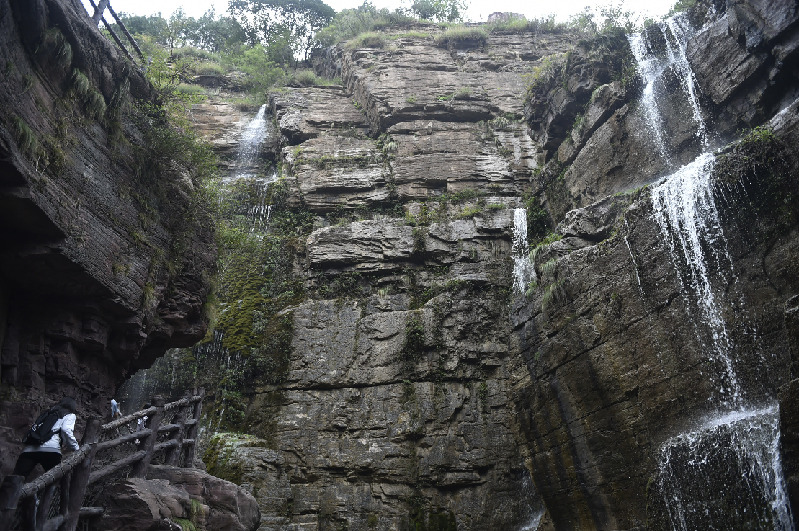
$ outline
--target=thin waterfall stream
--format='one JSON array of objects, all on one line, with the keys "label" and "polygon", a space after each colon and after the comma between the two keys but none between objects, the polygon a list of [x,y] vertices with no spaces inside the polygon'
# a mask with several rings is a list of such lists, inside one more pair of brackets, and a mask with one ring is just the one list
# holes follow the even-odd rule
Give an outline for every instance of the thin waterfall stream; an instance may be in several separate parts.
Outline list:
[{"label": "thin waterfall stream", "polygon": [[527,219],[527,212],[525,208],[516,208],[514,211],[514,221],[512,237],[513,277],[513,290],[518,293],[524,292],[528,284],[531,280],[535,280],[535,274],[534,265],[529,256],[529,251]]},{"label": "thin waterfall stream", "polygon": [[752,404],[747,402],[746,393],[735,368],[736,348],[720,305],[726,294],[719,286],[733,284],[736,279],[713,193],[711,178],[715,160],[699,101],[693,73],[686,57],[686,43],[692,31],[686,19],[676,16],[658,25],[666,48],[657,55],[644,34],[630,35],[629,42],[644,84],[641,102],[643,115],[662,159],[669,165],[672,157],[665,142],[664,119],[658,107],[658,94],[665,94],[665,72],[677,76],[692,113],[696,136],[703,151],[696,159],[666,176],[651,188],[653,216],[667,246],[686,301],[697,315],[696,332],[705,351],[716,395],[709,398],[714,411],[688,431],[675,435],[663,443],[658,453],[657,488],[662,496],[671,528],[682,530],[747,528],[785,530],[794,529],[786,494],[779,450],[779,410],[776,404]]},{"label": "thin waterfall stream", "polygon": [[[242,129],[235,164],[229,175],[222,178],[222,201],[234,201],[237,212],[243,218],[252,238],[260,238],[267,230],[272,207],[269,186],[278,179],[275,171],[264,176],[260,157],[261,149],[268,134],[267,105],[262,105],[257,112]],[[209,426],[202,428],[212,432],[220,430],[225,422],[229,403],[237,398],[235,392],[229,388],[229,382],[246,369],[248,359],[224,347],[224,333],[214,329],[211,340],[194,346],[191,352],[199,365],[214,371],[218,377],[216,389],[208,390],[211,395],[215,395],[215,409],[210,414],[212,419]],[[128,379],[119,391],[127,412],[142,408],[155,394],[164,394],[175,399],[179,397],[175,381],[176,367],[182,363],[179,349],[172,349],[162,358],[156,361],[151,368],[138,371]],[[191,383],[181,382],[184,387]]]}]

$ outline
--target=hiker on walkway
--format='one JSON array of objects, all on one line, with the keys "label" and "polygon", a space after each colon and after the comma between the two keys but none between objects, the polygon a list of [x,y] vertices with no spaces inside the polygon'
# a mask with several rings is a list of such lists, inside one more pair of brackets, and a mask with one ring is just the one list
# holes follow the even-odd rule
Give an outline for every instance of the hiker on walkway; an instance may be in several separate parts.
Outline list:
[{"label": "hiker on walkway", "polygon": [[61,463],[61,446],[62,440],[75,451],[79,450],[79,445],[74,435],[77,405],[75,400],[69,397],[65,397],[52,409],[57,412],[59,418],[52,427],[52,435],[39,445],[29,444],[25,446],[16,463],[13,473],[15,475],[27,476],[38,463],[47,471]]},{"label": "hiker on walkway", "polygon": [[110,402],[111,406],[111,420],[113,421],[115,418],[122,417],[122,414],[117,401],[113,398],[112,398]]}]

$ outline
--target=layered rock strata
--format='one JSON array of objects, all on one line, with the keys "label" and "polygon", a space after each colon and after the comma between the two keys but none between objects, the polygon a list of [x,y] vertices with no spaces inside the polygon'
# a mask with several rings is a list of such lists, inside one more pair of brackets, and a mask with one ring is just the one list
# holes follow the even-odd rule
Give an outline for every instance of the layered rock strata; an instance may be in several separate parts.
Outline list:
[{"label": "layered rock strata", "polygon": [[[539,495],[546,510],[541,529],[668,529],[657,483],[661,445],[723,410],[774,403],[782,386],[785,467],[791,495],[796,496],[796,421],[788,408],[795,402],[791,350],[795,345],[795,311],[797,247],[796,170],[796,95],[795,6],[754,1],[700,7],[689,16],[699,29],[683,52],[695,73],[703,115],[719,149],[710,187],[724,240],[711,254],[720,315],[734,353],[735,393],[728,368],[714,352],[714,331],[702,324],[702,300],[685,284],[690,264],[676,256],[656,218],[651,185],[706,150],[674,66],[659,101],[665,129],[662,147],[651,135],[642,100],[644,81],[636,70],[628,37],[612,30],[583,41],[563,33],[488,34],[485,40],[449,41],[437,27],[386,32],[373,48],[353,44],[328,51],[319,66],[342,77],[344,86],[298,88],[272,97],[270,110],[285,145],[277,154],[293,208],[313,214],[313,231],[304,235],[294,266],[305,287],[305,299],[280,314],[291,322],[291,350],[276,382],[251,389],[245,421],[250,436],[217,435],[207,455],[210,467],[249,489],[260,502],[263,529],[337,528],[362,529],[517,529],[537,520]],[[514,209],[524,206],[555,230],[534,249],[536,274],[523,293],[510,293]],[[654,24],[646,41],[668,53],[661,27]],[[730,146],[738,128],[762,126]],[[721,77],[712,73],[719,60],[731,66]],[[731,512],[731,525],[754,521]]]},{"label": "layered rock strata", "polygon": [[552,35],[491,35],[484,46],[450,47],[435,44],[441,28],[422,26],[411,31],[388,33],[383,48],[343,48],[332,51],[326,66],[340,70],[345,86],[295,88],[272,97],[271,112],[285,144],[279,156],[294,209],[308,209],[316,219],[298,262],[307,292],[305,301],[286,310],[291,317],[292,347],[281,383],[254,388],[243,424],[256,438],[217,437],[207,453],[209,469],[248,487],[260,502],[263,529],[337,528],[368,529],[520,527],[536,515],[538,508],[530,478],[522,460],[512,406],[515,386],[525,371],[510,339],[511,252],[514,215],[537,164],[537,152],[523,121],[524,73],[545,53],[566,48],[567,39]]},{"label": "layered rock strata", "polygon": [[[706,252],[721,324],[723,339],[707,325],[699,289],[690,289],[691,266],[672,246],[657,221],[651,186],[636,189],[674,171],[701,151],[701,138],[691,132],[696,126],[676,73],[671,73],[674,92],[657,101],[664,120],[666,149],[659,151],[647,126],[637,81],[623,85],[594,83],[593,98],[585,98],[584,120],[565,135],[551,124],[574,121],[566,105],[559,115],[535,99],[550,100],[564,87],[584,78],[585,69],[568,67],[534,96],[530,109],[534,137],[548,139],[547,173],[557,169],[563,179],[542,182],[542,197],[554,213],[580,207],[563,215],[556,229],[563,239],[539,249],[536,260],[540,289],[526,302],[517,301],[513,317],[531,377],[518,404],[535,482],[556,529],[664,529],[670,527],[657,485],[663,443],[700,425],[722,411],[760,407],[777,402],[779,389],[794,378],[790,351],[791,322],[785,306],[796,293],[797,213],[795,175],[798,162],[791,148],[796,142],[796,81],[796,8],[788,3],[746,2],[693,13],[694,20],[711,19],[689,39],[686,54],[696,80],[704,118],[718,147],[741,127],[765,126],[717,154],[709,191],[718,210],[720,238]],[[795,421],[790,413],[795,383],[782,392],[785,469],[795,471]],[[731,366],[727,368],[713,352],[730,347]],[[728,526],[744,525],[745,517],[730,512]],[[732,388],[741,389],[742,396],[733,396]]]},{"label": "layered rock strata", "polygon": [[107,414],[108,400],[131,369],[147,366],[169,346],[189,346],[205,335],[206,321],[202,308],[214,259],[213,240],[208,219],[197,200],[197,184],[185,170],[176,166],[162,171],[147,170],[159,157],[147,139],[152,130],[130,119],[127,110],[155,97],[143,75],[98,30],[79,1],[5,1],[0,4],[0,54],[5,71],[0,80],[0,236],[3,245],[0,260],[0,317],[2,400],[0,411],[0,461],[4,474],[14,462],[21,434],[39,410],[70,394],[81,404],[81,420],[87,413]]},{"label": "layered rock strata", "polygon": [[162,466],[151,466],[148,479],[136,478],[121,481],[109,487],[97,501],[105,508],[104,514],[91,523],[93,529],[101,529],[105,531],[137,529],[151,531],[193,528],[199,531],[222,529],[233,531],[255,531],[259,526],[260,518],[258,506],[254,498],[240,487],[196,469],[180,469]]}]

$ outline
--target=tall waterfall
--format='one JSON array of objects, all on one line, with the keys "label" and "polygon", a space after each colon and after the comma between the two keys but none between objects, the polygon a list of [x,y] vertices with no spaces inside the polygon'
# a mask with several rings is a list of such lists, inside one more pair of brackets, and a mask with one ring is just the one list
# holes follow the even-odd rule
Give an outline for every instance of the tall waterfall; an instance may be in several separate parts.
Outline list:
[{"label": "tall waterfall", "polygon": [[258,114],[244,127],[239,143],[239,147],[236,165],[236,169],[233,174],[225,179],[225,183],[240,179],[253,178],[257,177],[256,169],[262,143],[267,130],[266,111],[266,106],[264,103],[259,109]]},{"label": "tall waterfall", "polygon": [[513,263],[513,290],[516,292],[524,292],[528,283],[535,278],[534,266],[529,257],[529,248],[527,230],[527,212],[525,208],[516,208],[514,211],[514,219],[512,249]]},{"label": "tall waterfall", "polygon": [[250,200],[247,206],[247,214],[251,224],[251,231],[255,232],[264,230],[268,224],[271,211],[271,205],[268,199],[268,186],[278,178],[275,172],[265,177],[258,172],[261,147],[267,134],[266,103],[259,108],[257,113],[244,128],[239,143],[239,147],[235,170],[227,177],[223,179],[223,183],[227,185],[247,180],[251,180]]},{"label": "tall waterfall", "polygon": [[725,290],[713,288],[735,279],[727,244],[713,196],[711,179],[715,158],[711,152],[707,129],[698,100],[694,76],[686,57],[685,46],[692,30],[683,18],[671,18],[659,27],[665,39],[665,57],[656,57],[643,35],[630,36],[629,42],[644,82],[641,104],[650,132],[662,156],[668,163],[670,154],[664,142],[663,118],[658,107],[657,94],[665,94],[665,72],[678,77],[691,109],[695,132],[704,150],[694,161],[678,169],[653,186],[651,194],[654,218],[668,247],[687,302],[698,314],[697,335],[707,337],[703,345],[714,373],[711,377],[719,395],[710,398],[717,411],[691,431],[674,436],[663,444],[658,455],[657,488],[662,496],[671,528],[685,531],[699,529],[793,529],[782,472],[779,450],[779,414],[777,405],[758,407],[745,403],[746,394],[736,374],[735,363],[736,348],[719,305]]},{"label": "tall waterfall", "polygon": [[717,209],[713,198],[710,179],[715,159],[711,153],[704,153],[696,159],[673,173],[652,189],[652,199],[654,216],[669,247],[676,271],[685,293],[694,293],[699,312],[711,335],[711,344],[705,347],[718,362],[720,374],[717,380],[722,399],[732,405],[740,405],[741,391],[732,361],[733,347],[712,283],[707,258],[711,258],[718,267],[713,268],[723,277],[726,271],[731,271],[731,264]]}]

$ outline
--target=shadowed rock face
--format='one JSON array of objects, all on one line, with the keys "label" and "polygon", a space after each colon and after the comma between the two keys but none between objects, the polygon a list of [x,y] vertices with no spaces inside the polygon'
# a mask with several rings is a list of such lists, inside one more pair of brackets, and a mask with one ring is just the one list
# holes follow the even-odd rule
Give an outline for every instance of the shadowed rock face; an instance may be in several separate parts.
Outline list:
[{"label": "shadowed rock face", "polygon": [[69,394],[77,398],[83,413],[107,414],[109,398],[131,369],[148,366],[170,346],[190,346],[204,335],[207,323],[202,311],[215,252],[208,218],[196,207],[194,182],[179,167],[154,175],[142,170],[142,161],[152,157],[143,139],[148,131],[127,120],[117,107],[123,102],[132,105],[153,97],[146,81],[93,26],[79,1],[0,1],[1,62],[6,68],[0,82],[0,268],[0,376],[3,388],[0,412],[0,451],[3,473],[15,460],[20,433],[40,409]]},{"label": "shadowed rock face", "polygon": [[199,531],[222,529],[233,531],[254,531],[258,528],[260,517],[257,503],[254,498],[240,487],[196,469],[183,469],[161,466],[152,466],[148,475],[149,479],[135,478],[119,482],[106,490],[98,501],[105,509],[104,515],[93,523],[94,529],[101,529],[105,531],[138,529],[151,531],[181,529],[188,521]]},{"label": "shadowed rock face", "polygon": [[[736,401],[719,390],[725,386],[727,367],[712,353],[719,348],[708,327],[698,290],[690,288],[691,269],[660,228],[652,201],[652,186],[630,190],[671,172],[700,152],[699,139],[691,134],[690,111],[676,93],[659,100],[672,167],[668,170],[646,130],[634,82],[623,88],[595,83],[594,97],[587,101],[581,126],[564,135],[542,118],[536,98],[552,98],[564,82],[561,78],[539,92],[530,108],[533,136],[559,148],[546,152],[549,167],[562,171],[559,190],[544,182],[543,193],[552,212],[572,210],[562,217],[557,228],[563,239],[541,249],[536,260],[540,288],[528,301],[515,301],[513,317],[531,378],[517,404],[523,432],[527,433],[533,478],[556,529],[664,529],[671,528],[656,487],[662,443],[697,426]],[[793,306],[789,301],[797,292],[797,189],[794,177],[799,163],[793,150],[797,137],[795,68],[797,19],[793,3],[751,2],[723,5],[689,42],[686,52],[695,76],[705,118],[717,144],[740,128],[766,124],[775,135],[762,145],[753,136],[717,155],[710,188],[724,237],[705,249],[718,310],[732,354],[731,362],[747,408],[782,402],[786,470],[795,490],[796,420],[790,412],[796,400],[792,366]],[[568,67],[562,71],[568,85],[585,72]],[[565,109],[548,122],[574,121]]]},{"label": "shadowed rock face", "polygon": [[[638,78],[623,67],[630,57],[625,36],[616,34],[588,44],[562,33],[491,34],[486,41],[449,48],[435,45],[436,27],[388,35],[384,48],[333,48],[321,66],[340,75],[344,86],[297,88],[271,97],[270,112],[277,126],[264,157],[281,161],[294,207],[308,209],[317,219],[294,262],[309,296],[283,315],[291,321],[292,347],[279,384],[255,383],[248,396],[247,437],[221,435],[213,441],[211,471],[236,481],[259,502],[263,529],[337,528],[360,529],[516,529],[533,520],[543,499],[546,525],[559,529],[657,529],[669,527],[653,490],[659,447],[715,410],[720,370],[695,294],[684,287],[685,264],[678,264],[654,216],[649,184],[670,170],[645,130]],[[140,76],[103,67],[115,54],[86,22],[76,2],[9,2],[0,3],[0,28],[27,41],[2,48],[16,69],[0,80],[6,111],[0,129],[0,222],[4,230],[0,313],[5,316],[1,377],[14,390],[2,405],[5,441],[12,441],[34,413],[33,401],[72,392],[97,412],[128,368],[147,364],[167,345],[189,344],[203,334],[200,307],[211,245],[198,226],[181,226],[192,185],[177,177],[164,179],[169,209],[131,169],[131,156],[88,117],[66,134],[59,132],[56,104],[68,75],[33,52],[46,29],[56,23],[76,51],[75,60],[109,103],[126,75],[133,95],[147,96]],[[720,311],[736,349],[734,365],[747,402],[773,401],[781,388],[788,493],[796,496],[796,379],[797,209],[796,106],[771,121],[775,139],[725,149],[714,171],[712,193],[719,207],[726,248]],[[796,94],[795,12],[787,3],[754,2],[719,7],[698,35],[687,49],[712,128],[722,136],[767,121]],[[539,197],[562,239],[536,250],[537,283],[525,294],[511,294],[512,210],[523,205],[523,193]],[[674,118],[689,112],[680,96],[666,92],[662,103],[673,166],[689,161],[701,148],[688,122]],[[189,477],[183,490],[165,486],[163,477],[152,486],[123,485],[121,491],[164,491],[145,505],[186,517],[186,502],[205,481]],[[175,269],[152,268],[153,247],[171,257],[173,236],[181,233],[181,264]],[[525,108],[525,92],[535,69],[557,64],[553,78],[537,83]],[[18,118],[34,132],[45,151],[32,150]],[[218,132],[210,134],[232,161],[230,136]],[[59,135],[76,139],[62,161],[56,149]],[[222,515],[209,528],[239,525]],[[242,118],[219,119],[235,130]],[[236,516],[246,529],[253,513]],[[33,80],[28,92],[12,88]],[[32,111],[47,107],[53,118]],[[78,45],[96,39],[96,48]]]}]

